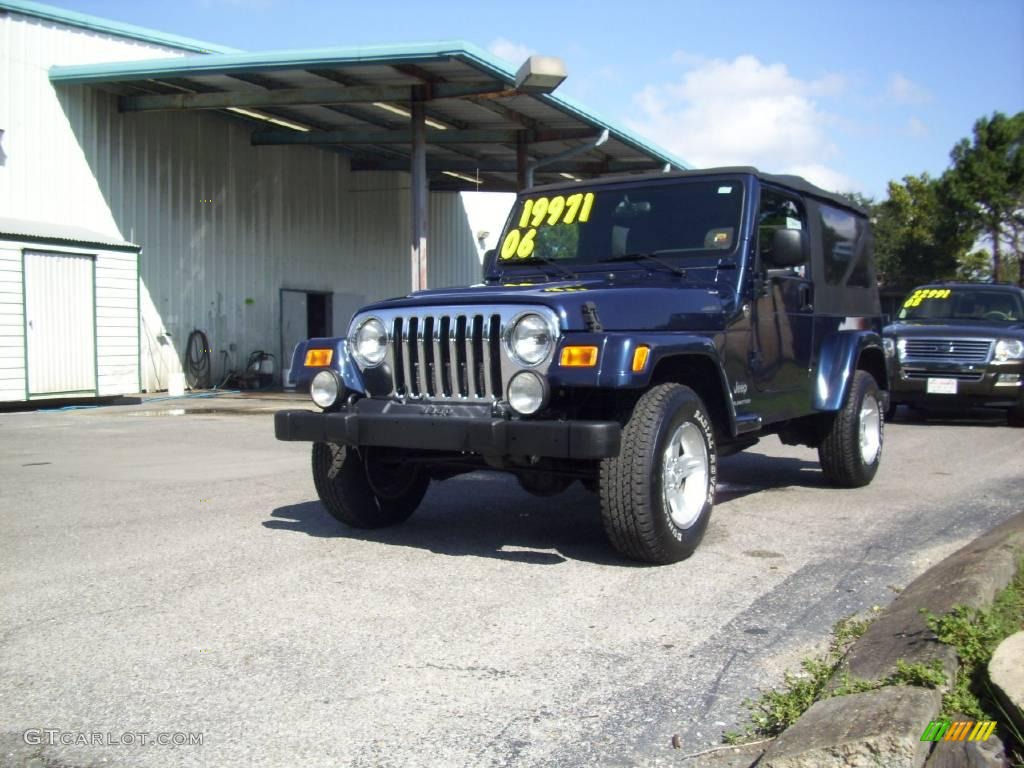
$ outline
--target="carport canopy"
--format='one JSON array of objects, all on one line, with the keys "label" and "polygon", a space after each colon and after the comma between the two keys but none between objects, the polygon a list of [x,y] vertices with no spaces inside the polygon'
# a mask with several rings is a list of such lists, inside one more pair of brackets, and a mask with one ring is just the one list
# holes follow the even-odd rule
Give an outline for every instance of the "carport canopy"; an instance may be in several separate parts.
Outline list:
[{"label": "carport canopy", "polygon": [[572,101],[550,92],[564,76],[560,60],[532,56],[517,73],[476,46],[461,41],[431,44],[269,52],[221,52],[173,58],[53,67],[49,77],[54,84],[83,84],[117,94],[121,112],[205,110],[220,112],[251,124],[253,145],[312,145],[347,155],[354,171],[404,170],[411,173],[412,288],[426,287],[427,190],[511,191],[541,183],[665,169],[685,169],[687,164],[631,132],[602,119]]}]

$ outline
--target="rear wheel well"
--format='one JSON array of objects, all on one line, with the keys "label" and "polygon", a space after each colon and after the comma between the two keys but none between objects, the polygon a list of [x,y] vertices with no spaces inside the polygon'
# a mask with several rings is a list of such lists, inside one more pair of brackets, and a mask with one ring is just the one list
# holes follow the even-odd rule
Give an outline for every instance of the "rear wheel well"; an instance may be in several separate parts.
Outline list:
[{"label": "rear wheel well", "polygon": [[720,442],[731,438],[731,428],[730,413],[719,369],[711,358],[701,355],[691,354],[667,357],[660,360],[652,373],[650,383],[651,387],[668,382],[680,383],[689,387],[698,394],[710,413],[716,432],[716,439]]},{"label": "rear wheel well", "polygon": [[863,370],[871,375],[875,380],[880,390],[887,390],[888,386],[885,360],[883,352],[879,349],[871,347],[863,350],[860,354],[857,364],[857,370]]}]

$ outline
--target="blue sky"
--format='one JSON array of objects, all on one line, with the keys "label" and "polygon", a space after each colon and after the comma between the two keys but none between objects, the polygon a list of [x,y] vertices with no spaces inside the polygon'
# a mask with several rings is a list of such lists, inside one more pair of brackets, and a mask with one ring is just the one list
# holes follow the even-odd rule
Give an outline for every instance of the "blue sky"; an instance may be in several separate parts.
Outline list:
[{"label": "blue sky", "polygon": [[579,0],[494,2],[317,2],[274,0],[177,0],[173,3],[112,0],[55,0],[62,7],[249,50],[466,39],[518,64],[530,51],[563,57],[570,75],[560,90],[598,113],[641,132],[697,166],[752,163],[774,172],[799,172],[829,188],[884,196],[886,181],[925,171],[941,174],[954,141],[969,134],[974,120],[995,110],[1012,113],[1024,110],[1024,0],[905,0],[766,4],[762,2],[676,0],[672,2],[583,2]]}]

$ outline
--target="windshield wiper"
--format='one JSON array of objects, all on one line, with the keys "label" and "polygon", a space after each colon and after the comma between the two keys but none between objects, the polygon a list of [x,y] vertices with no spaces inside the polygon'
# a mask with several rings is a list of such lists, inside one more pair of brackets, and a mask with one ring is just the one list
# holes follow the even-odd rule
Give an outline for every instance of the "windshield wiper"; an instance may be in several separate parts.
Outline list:
[{"label": "windshield wiper", "polygon": [[552,267],[556,272],[559,277],[570,280],[578,280],[579,276],[558,264],[555,260],[542,256],[536,255],[532,255],[525,259],[518,259],[509,263],[522,264],[532,262],[541,262]]},{"label": "windshield wiper", "polygon": [[684,249],[668,249],[651,252],[634,252],[610,257],[599,260],[603,262],[618,262],[642,260],[657,264],[662,267],[682,277],[686,277],[687,273],[685,268],[679,267],[661,259],[657,258],[657,254],[661,254],[679,252]]}]

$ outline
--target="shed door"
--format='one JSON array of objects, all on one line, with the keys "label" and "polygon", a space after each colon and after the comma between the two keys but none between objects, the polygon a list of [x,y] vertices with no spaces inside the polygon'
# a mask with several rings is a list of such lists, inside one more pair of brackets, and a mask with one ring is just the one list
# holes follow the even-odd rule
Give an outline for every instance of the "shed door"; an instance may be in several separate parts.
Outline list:
[{"label": "shed door", "polygon": [[28,389],[29,397],[65,394],[92,394],[96,391],[95,323],[94,292],[94,257],[86,256],[26,252],[24,258],[25,306]]}]

